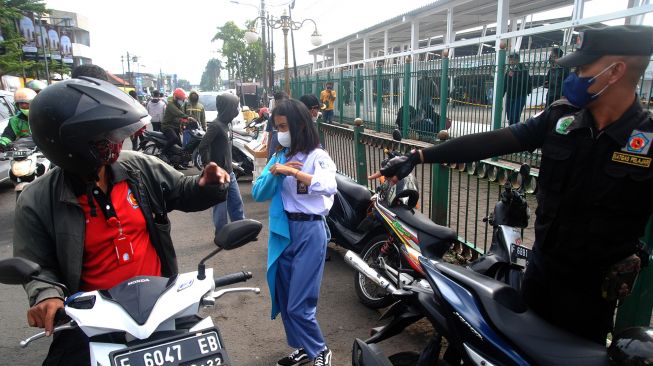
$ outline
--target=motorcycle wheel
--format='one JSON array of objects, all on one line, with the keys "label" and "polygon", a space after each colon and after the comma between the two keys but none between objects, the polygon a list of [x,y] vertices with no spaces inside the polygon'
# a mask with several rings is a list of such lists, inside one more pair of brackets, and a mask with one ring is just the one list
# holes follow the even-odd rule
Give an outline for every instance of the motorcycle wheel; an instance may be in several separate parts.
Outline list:
[{"label": "motorcycle wheel", "polygon": [[[354,277],[356,293],[361,303],[372,309],[378,309],[389,306],[393,301],[392,296],[361,273],[356,272]],[[385,254],[381,253],[381,248],[388,242],[387,234],[379,234],[370,239],[361,252],[361,259],[373,268],[378,268],[378,257],[383,256],[386,263],[394,268],[398,268],[400,261],[396,253],[393,249],[391,254]]]},{"label": "motorcycle wheel", "polygon": [[400,352],[390,356],[389,359],[393,366],[412,366],[416,365],[420,355],[418,352]]},{"label": "motorcycle wheel", "polygon": [[202,170],[203,166],[203,164],[201,154],[200,155],[196,149],[193,153],[192,158],[193,163],[197,169]]}]

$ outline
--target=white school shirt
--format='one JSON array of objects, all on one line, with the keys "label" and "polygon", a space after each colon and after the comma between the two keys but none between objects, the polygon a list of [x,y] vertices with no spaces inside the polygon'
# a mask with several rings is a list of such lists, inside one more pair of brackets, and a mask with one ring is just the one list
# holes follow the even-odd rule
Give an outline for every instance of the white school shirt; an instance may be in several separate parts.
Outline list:
[{"label": "white school shirt", "polygon": [[288,162],[294,161],[298,161],[303,163],[301,171],[313,176],[311,183],[307,188],[302,182],[299,186],[297,179],[292,176],[288,176],[283,179],[282,198],[284,208],[287,212],[320,215],[327,215],[334,202],[334,195],[337,189],[335,177],[336,171],[336,166],[326,151],[317,147],[307,155],[300,152],[288,159]]}]

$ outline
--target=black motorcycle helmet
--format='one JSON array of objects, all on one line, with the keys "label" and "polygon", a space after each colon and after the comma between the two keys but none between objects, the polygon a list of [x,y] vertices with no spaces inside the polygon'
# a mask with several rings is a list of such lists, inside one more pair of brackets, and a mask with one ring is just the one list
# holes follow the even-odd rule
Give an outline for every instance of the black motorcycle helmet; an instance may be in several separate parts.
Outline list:
[{"label": "black motorcycle helmet", "polygon": [[113,85],[105,81],[88,77],[80,77],[59,82],[50,86],[37,95],[30,107],[30,123],[33,139],[44,155],[56,165],[85,179],[96,180],[98,169],[102,164],[96,142],[105,141],[120,145],[126,138],[148,124],[148,113],[142,105]]},{"label": "black motorcycle helmet", "polygon": [[616,334],[608,350],[608,355],[612,365],[629,366],[636,366],[653,365],[653,328],[647,327],[630,327]]}]

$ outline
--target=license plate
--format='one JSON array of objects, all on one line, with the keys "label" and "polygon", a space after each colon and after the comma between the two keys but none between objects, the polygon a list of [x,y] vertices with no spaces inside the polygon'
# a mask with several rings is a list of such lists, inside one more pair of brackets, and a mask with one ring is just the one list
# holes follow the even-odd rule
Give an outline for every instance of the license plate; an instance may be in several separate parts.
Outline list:
[{"label": "license plate", "polygon": [[154,344],[150,343],[112,352],[110,356],[113,366],[221,366],[229,364],[226,352],[223,348],[219,334],[217,329],[211,329],[192,336],[185,335],[173,337],[158,341]]},{"label": "license plate", "polygon": [[512,243],[511,246],[511,263],[524,267],[528,264],[531,256],[531,250],[524,246]]},{"label": "license plate", "polygon": [[13,151],[13,157],[28,157],[31,153],[31,151],[21,150],[17,150],[19,151]]}]

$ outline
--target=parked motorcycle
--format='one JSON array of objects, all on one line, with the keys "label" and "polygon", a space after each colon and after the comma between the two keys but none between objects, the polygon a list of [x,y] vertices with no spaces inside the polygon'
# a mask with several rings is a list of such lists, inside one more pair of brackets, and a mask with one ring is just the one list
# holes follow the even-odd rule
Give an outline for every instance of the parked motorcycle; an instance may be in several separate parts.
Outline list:
[{"label": "parked motorcycle", "polygon": [[246,145],[259,138],[260,132],[265,130],[267,122],[267,118],[256,118],[244,124],[232,124],[230,127],[232,146],[232,159],[243,171],[243,175],[251,175],[254,170],[254,160],[255,158],[246,147]]},{"label": "parked motorcycle", "polygon": [[[171,278],[151,276],[137,276],[106,290],[77,293],[67,297],[64,304],[64,314],[57,314],[66,322],[55,327],[54,333],[69,329],[79,328],[89,337],[90,365],[122,366],[149,365],[205,365],[231,365],[220,331],[210,317],[203,318],[198,315],[200,308],[212,308],[219,298],[227,294],[245,292],[261,293],[259,288],[217,288],[245,281],[253,276],[248,272],[240,272],[214,278],[213,268],[206,268],[205,262],[222,250],[231,250],[255,240],[261,229],[261,223],[253,220],[243,220],[225,225],[216,238],[217,248],[199,262],[197,271],[183,273]],[[68,289],[62,284],[39,279],[40,266],[24,258],[10,258],[0,261],[0,283],[23,285],[33,280],[38,280],[58,286],[68,295]],[[46,335],[43,331],[19,343],[24,347]]]},{"label": "parked motorcycle", "polygon": [[18,140],[11,144],[9,150],[5,151],[4,156],[0,159],[5,160],[10,160],[10,168],[9,175],[10,179],[14,184],[17,199],[26,186],[34,180],[48,172],[51,166],[50,161],[41,153],[31,137],[26,137]]},{"label": "parked motorcycle", "polygon": [[[631,363],[618,361],[624,358],[624,344],[637,342],[640,354],[648,354],[648,358],[639,359],[641,365],[653,362],[650,340],[627,339],[631,336],[626,332],[615,334],[609,349],[601,345],[576,336],[556,327],[541,319],[522,302],[520,294],[513,287],[464,267],[421,256],[419,260],[431,289],[407,285],[400,290],[394,290],[393,294],[398,300],[382,315],[381,319],[390,319],[389,324],[373,329],[371,337],[366,340],[356,339],[352,350],[352,365],[359,366],[400,365],[404,366],[449,365],[593,365],[630,365]],[[422,352],[401,352],[386,358],[375,344],[402,332],[405,328],[426,316],[436,331]],[[446,350],[442,356],[443,339],[446,339]],[[640,333],[653,332],[651,328],[644,328]]]},{"label": "parked motorcycle", "polygon": [[144,131],[143,140],[138,147],[136,151],[141,151],[146,154],[156,156],[165,162],[173,166],[177,166],[191,163],[200,170],[203,166],[201,155],[198,150],[199,145],[205,133],[198,125],[194,128],[190,130],[190,139],[187,145],[183,148],[175,143],[166,153],[163,150],[168,141],[166,137],[162,132],[154,131]]}]

